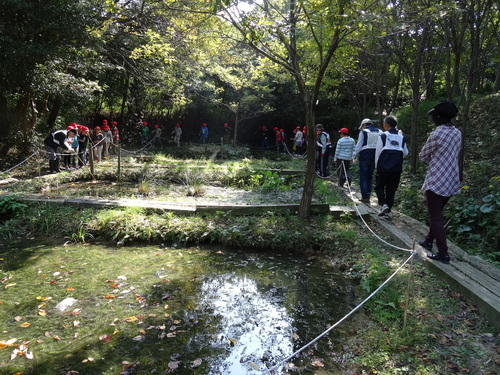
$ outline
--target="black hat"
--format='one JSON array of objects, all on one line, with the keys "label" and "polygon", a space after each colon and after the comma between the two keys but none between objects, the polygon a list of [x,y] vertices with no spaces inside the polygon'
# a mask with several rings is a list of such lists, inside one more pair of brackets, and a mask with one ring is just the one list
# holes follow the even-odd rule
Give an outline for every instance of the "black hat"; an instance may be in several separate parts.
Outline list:
[{"label": "black hat", "polygon": [[435,107],[428,111],[427,115],[437,115],[443,118],[447,119],[451,119],[455,117],[457,115],[458,111],[457,107],[452,103],[448,101],[442,101],[435,106]]}]

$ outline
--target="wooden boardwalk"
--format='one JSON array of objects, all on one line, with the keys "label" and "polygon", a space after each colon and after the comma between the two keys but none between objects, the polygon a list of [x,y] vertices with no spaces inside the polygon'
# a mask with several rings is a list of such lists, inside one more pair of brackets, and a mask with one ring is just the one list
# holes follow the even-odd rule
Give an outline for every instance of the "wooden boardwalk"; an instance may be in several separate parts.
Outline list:
[{"label": "wooden boardwalk", "polygon": [[428,251],[418,245],[418,241],[422,240],[428,231],[428,226],[408,216],[395,212],[393,218],[389,220],[378,217],[374,209],[366,206],[373,219],[378,221],[394,238],[394,242],[398,240],[397,245],[412,248],[415,239],[415,250],[420,261],[424,263],[426,267],[450,285],[452,289],[458,292],[471,303],[477,306],[487,320],[493,325],[500,328],[500,270],[481,258],[468,254],[458,246],[450,241],[448,243],[451,260],[449,264],[431,260],[427,258]]}]

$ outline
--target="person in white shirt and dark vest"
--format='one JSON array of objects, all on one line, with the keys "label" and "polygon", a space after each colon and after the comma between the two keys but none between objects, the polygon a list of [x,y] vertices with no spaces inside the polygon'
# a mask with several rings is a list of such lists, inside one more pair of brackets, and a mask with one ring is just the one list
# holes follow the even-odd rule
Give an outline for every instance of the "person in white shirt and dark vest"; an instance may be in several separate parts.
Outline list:
[{"label": "person in white shirt and dark vest", "polygon": [[320,177],[328,177],[329,171],[329,165],[331,153],[331,142],[329,134],[324,130],[323,124],[316,124],[317,142],[317,166],[316,170]]},{"label": "person in white shirt and dark vest", "polygon": [[404,135],[398,133],[396,117],[391,116],[385,117],[383,127],[385,131],[379,136],[376,147],[375,153],[376,179],[375,190],[380,207],[379,216],[388,218],[394,204],[395,194],[399,185],[403,163],[403,157],[409,154]]},{"label": "person in white shirt and dark vest", "polygon": [[361,203],[370,204],[370,197],[372,189],[373,175],[375,168],[375,151],[378,138],[382,131],[373,125],[372,119],[363,119],[360,127],[363,127],[360,132],[358,142],[353,157],[359,159],[359,180],[361,195]]},{"label": "person in white shirt and dark vest", "polygon": [[[450,259],[447,244],[443,213],[444,208],[452,195],[459,194],[461,190],[459,167],[459,158],[462,142],[462,134],[452,123],[452,119],[457,115],[458,109],[454,104],[448,101],[442,101],[428,112],[437,127],[429,136],[418,157],[421,161],[429,163],[428,169],[422,189],[425,193],[430,225],[428,235],[419,244],[431,253],[427,255],[430,259],[448,263]],[[432,248],[435,239],[438,253],[432,253]]]}]

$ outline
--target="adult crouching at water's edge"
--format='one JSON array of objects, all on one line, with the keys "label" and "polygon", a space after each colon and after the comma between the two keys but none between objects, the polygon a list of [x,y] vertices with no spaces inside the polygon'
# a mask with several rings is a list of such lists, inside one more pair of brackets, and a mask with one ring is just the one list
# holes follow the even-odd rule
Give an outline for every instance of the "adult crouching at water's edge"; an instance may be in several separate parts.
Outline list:
[{"label": "adult crouching at water's edge", "polygon": [[47,137],[44,141],[45,148],[49,162],[49,167],[50,173],[56,173],[60,172],[59,165],[59,161],[60,159],[57,150],[59,147],[65,151],[72,153],[73,150],[66,140],[69,138],[74,138],[77,133],[77,129],[62,130],[59,130],[52,133]]}]

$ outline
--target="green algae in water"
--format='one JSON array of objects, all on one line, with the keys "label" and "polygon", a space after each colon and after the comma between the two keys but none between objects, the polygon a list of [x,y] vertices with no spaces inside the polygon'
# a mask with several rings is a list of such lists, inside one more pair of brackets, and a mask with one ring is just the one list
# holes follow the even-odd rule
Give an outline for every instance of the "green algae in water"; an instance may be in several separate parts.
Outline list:
[{"label": "green algae in water", "polygon": [[[29,340],[28,347],[35,355],[35,359],[16,358],[10,362],[11,350],[0,351],[0,360],[6,371],[43,374],[64,374],[77,370],[79,374],[156,373],[170,372],[181,374],[254,374],[274,365],[316,337],[348,312],[353,298],[350,283],[323,258],[309,258],[294,255],[221,251],[214,249],[189,248],[183,249],[147,247],[121,248],[92,245],[51,246],[42,244],[34,246],[12,247],[0,251],[2,277],[10,277],[6,284],[17,284],[2,291],[0,322],[4,328],[1,340],[17,338],[18,343]],[[334,331],[292,361],[298,368],[309,366],[314,359],[322,359],[326,369],[336,367],[329,358],[341,339],[342,328]],[[61,315],[54,310],[55,304],[68,297],[77,299],[77,303]],[[30,322],[30,328],[20,328],[21,322]],[[39,310],[46,310],[49,315],[41,316]],[[42,302],[39,298],[51,297]]]}]

